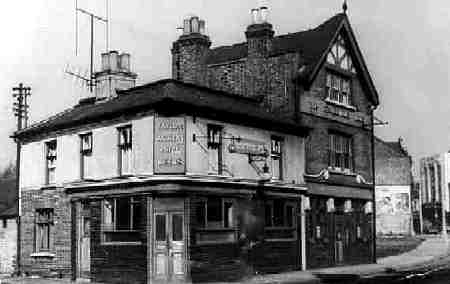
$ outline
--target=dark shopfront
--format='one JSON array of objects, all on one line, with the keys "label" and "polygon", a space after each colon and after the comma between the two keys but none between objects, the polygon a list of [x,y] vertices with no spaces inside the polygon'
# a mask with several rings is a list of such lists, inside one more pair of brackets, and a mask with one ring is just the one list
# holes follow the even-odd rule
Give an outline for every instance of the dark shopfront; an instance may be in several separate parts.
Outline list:
[{"label": "dark shopfront", "polygon": [[185,178],[183,182],[139,187],[101,189],[97,186],[97,190],[70,189],[73,201],[75,242],[72,255],[75,278],[88,278],[94,281],[112,283],[156,283],[177,282],[187,280],[195,282],[210,281],[229,281],[238,280],[252,273],[300,269],[302,264],[300,199],[305,188],[276,188],[272,186],[262,186],[249,182],[230,185],[188,183]]}]

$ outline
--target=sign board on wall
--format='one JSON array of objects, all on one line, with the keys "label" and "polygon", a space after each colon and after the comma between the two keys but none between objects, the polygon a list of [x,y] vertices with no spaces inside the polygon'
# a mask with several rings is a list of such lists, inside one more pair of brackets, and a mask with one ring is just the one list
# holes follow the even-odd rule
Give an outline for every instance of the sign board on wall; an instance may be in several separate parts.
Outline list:
[{"label": "sign board on wall", "polygon": [[155,116],[154,125],[154,172],[157,174],[174,174],[185,173],[186,169],[186,123],[184,117],[171,117]]}]

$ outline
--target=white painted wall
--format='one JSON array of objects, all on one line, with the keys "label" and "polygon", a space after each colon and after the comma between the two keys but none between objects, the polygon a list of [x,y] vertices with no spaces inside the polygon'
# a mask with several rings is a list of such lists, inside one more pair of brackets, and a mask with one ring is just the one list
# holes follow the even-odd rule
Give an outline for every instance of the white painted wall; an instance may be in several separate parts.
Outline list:
[{"label": "white painted wall", "polygon": [[[411,187],[408,185],[394,185],[390,186],[376,186],[375,198],[376,202],[376,228],[378,234],[401,234],[408,235],[412,234],[412,222],[411,199]],[[401,200],[399,199],[400,195],[406,198],[406,202],[402,204]]]},{"label": "white painted wall", "polygon": [[[56,137],[57,143],[57,159],[55,185],[60,187],[66,183],[80,180],[80,143],[79,134],[93,131],[93,147],[92,151],[93,163],[93,175],[89,178],[100,179],[106,179],[118,176],[118,141],[117,127],[131,124],[133,139],[133,175],[146,175],[153,174],[153,151],[154,117],[148,116],[128,122],[107,126],[101,126],[88,130],[84,130]],[[271,134],[284,137],[283,158],[283,174],[285,182],[303,183],[303,175],[305,166],[304,139],[299,137],[270,131],[197,118],[195,124],[192,117],[186,117],[186,145],[187,173],[208,175],[208,155],[198,143],[202,144],[206,147],[206,138],[198,139],[196,143],[191,140],[194,133],[199,137],[206,136],[206,127],[208,123],[212,123],[222,125],[226,137],[234,136],[264,142],[270,151]],[[56,138],[48,137],[43,140],[23,145],[22,150],[20,186],[22,190],[38,189],[45,185],[45,142]],[[259,177],[248,161],[248,155],[229,153],[228,146],[232,140],[224,140],[223,160],[227,168],[235,177],[255,179]],[[264,163],[259,163],[261,168]],[[268,163],[270,168],[270,159]]]}]

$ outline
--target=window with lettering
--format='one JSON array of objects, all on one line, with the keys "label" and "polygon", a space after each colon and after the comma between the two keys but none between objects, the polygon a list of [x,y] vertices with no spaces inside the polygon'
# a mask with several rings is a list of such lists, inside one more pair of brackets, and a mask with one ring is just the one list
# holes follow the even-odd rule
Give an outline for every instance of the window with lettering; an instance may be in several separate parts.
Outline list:
[{"label": "window with lettering", "polygon": [[132,173],[132,129],[131,125],[118,128],[118,155],[119,155],[118,160],[118,167],[119,175],[124,175]]}]

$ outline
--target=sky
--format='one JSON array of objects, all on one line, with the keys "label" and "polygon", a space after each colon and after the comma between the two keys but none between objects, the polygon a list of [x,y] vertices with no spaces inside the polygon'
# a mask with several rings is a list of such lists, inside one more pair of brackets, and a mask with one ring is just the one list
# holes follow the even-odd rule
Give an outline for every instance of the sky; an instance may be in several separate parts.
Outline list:
[{"label": "sky", "polygon": [[[450,62],[450,1],[442,0],[357,0],[348,0],[349,18],[365,60],[380,96],[380,105],[376,112],[378,118],[390,124],[376,128],[376,135],[386,140],[395,141],[401,136],[414,159],[450,150],[450,82],[449,78]],[[90,31],[89,18],[83,14],[78,14],[78,54],[75,55],[76,30],[75,11],[75,0],[14,0],[3,3],[0,15],[0,33],[1,39],[0,51],[0,110],[0,170],[15,160],[15,145],[10,136],[17,126],[12,111],[11,88],[22,82],[33,89],[30,101],[30,123],[36,122],[76,104],[80,98],[87,95],[87,89],[80,81],[65,73],[66,69],[85,75],[89,68],[89,47]],[[187,14],[195,14],[206,21],[207,31],[213,46],[226,45],[245,41],[244,32],[251,19],[249,10],[262,4],[269,6],[269,18],[277,35],[313,28],[337,13],[341,12],[342,0],[224,0],[109,0],[108,10],[105,0],[78,0],[78,6],[99,16],[110,15],[109,48],[131,53],[132,68],[138,75],[138,85],[170,77],[171,60],[170,47],[178,36],[177,28]],[[94,26],[95,50],[95,68],[100,66],[100,53],[106,51],[106,29],[104,23],[96,22]]]}]

